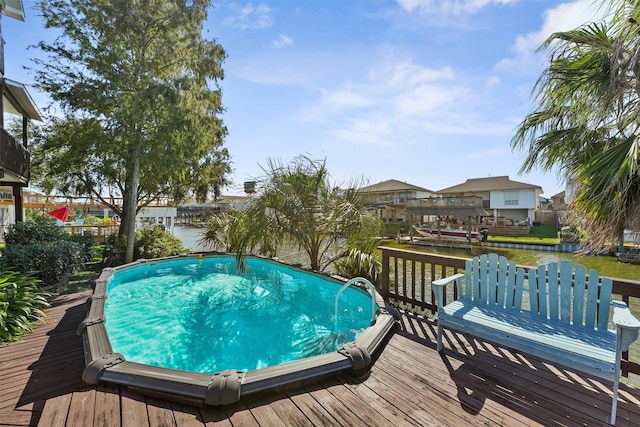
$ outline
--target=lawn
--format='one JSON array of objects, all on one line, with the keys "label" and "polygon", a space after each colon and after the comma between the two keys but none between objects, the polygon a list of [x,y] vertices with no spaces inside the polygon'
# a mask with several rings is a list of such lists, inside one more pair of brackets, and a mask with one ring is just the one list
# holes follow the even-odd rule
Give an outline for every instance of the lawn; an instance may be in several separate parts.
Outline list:
[{"label": "lawn", "polygon": [[[491,234],[487,237],[489,241],[498,242],[535,243],[557,244],[560,242],[559,233],[555,225],[541,225],[531,227],[529,235],[525,236],[497,235]],[[385,224],[385,235],[396,237],[399,231],[406,233],[408,232],[407,225],[403,224]]]},{"label": "lawn", "polygon": [[101,261],[94,260],[85,264],[84,268],[71,274],[69,277],[68,285],[59,293],[64,294],[69,294],[91,290],[95,282],[99,276],[104,266]]},{"label": "lawn", "polygon": [[530,228],[529,236],[520,236],[498,235],[490,234],[488,237],[488,241],[499,242],[533,243],[541,243],[556,244],[560,243],[559,233],[556,226],[550,225],[543,225],[539,226],[534,226]]}]

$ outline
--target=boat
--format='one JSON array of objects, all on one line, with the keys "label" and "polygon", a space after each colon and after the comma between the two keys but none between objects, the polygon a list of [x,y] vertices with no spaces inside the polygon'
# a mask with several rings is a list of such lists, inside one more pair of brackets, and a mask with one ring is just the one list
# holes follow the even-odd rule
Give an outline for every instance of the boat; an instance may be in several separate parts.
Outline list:
[{"label": "boat", "polygon": [[629,249],[622,252],[617,252],[616,255],[618,262],[629,264],[633,264],[640,265],[640,249],[634,249]]},{"label": "boat", "polygon": [[[437,228],[415,225],[412,227],[420,236],[437,239],[438,238],[448,240],[460,240],[469,241],[469,230],[460,230],[442,229],[438,230]],[[474,240],[478,242],[485,241],[488,234],[488,228],[484,228],[479,231],[471,231],[470,234],[471,240]]]}]

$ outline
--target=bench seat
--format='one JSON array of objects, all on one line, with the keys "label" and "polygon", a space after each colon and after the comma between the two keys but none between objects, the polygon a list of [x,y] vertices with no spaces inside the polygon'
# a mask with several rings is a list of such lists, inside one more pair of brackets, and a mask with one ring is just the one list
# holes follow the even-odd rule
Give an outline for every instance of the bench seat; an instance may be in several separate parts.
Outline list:
[{"label": "bench seat", "polygon": [[[525,353],[564,367],[613,382],[613,396],[609,422],[615,425],[620,370],[622,353],[639,337],[640,323],[632,314],[624,302],[612,300],[612,279],[601,277],[592,269],[587,276],[585,267],[565,261],[524,269],[495,254],[484,254],[465,262],[465,272],[436,280],[431,283],[438,309],[437,351],[443,348],[443,327],[455,330]],[[444,288],[452,282],[456,287],[448,294]],[[450,302],[444,301],[451,293],[456,299]]]},{"label": "bench seat", "polygon": [[474,301],[456,300],[443,307],[442,325],[451,329],[463,331],[477,337],[565,366],[589,373],[600,378],[612,380],[614,375],[616,352],[616,332],[611,330],[602,331],[585,329],[581,330],[560,322],[540,321],[539,317],[525,312],[518,313],[479,305]]}]

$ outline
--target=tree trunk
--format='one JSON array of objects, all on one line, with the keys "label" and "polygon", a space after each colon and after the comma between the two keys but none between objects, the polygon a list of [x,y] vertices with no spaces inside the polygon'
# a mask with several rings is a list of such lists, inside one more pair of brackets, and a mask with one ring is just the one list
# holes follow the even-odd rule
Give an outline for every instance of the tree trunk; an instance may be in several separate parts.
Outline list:
[{"label": "tree trunk", "polygon": [[128,263],[133,262],[135,238],[135,226],[137,207],[138,190],[140,178],[140,163],[141,143],[140,136],[138,136],[131,155],[131,167],[129,168],[123,201],[122,233],[126,236],[127,240],[124,263]]}]

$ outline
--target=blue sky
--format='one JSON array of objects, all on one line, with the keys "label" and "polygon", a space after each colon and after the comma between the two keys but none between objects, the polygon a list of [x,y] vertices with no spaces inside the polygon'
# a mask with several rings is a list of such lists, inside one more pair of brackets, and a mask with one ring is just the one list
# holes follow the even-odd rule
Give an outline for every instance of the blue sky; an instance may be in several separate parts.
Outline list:
[{"label": "blue sky", "polygon": [[[242,183],[259,176],[269,157],[287,163],[299,154],[321,160],[325,159],[333,181],[340,186],[356,180],[366,185],[394,178],[435,191],[475,178],[507,175],[513,180],[540,185],[547,198],[565,189],[556,172],[518,174],[525,154],[509,147],[515,128],[532,108],[531,90],[547,59],[535,50],[548,35],[599,19],[604,14],[592,1],[512,0],[285,0],[255,2],[216,1],[205,26],[205,38],[215,39],[226,49],[225,78],[221,83],[226,111],[222,117],[229,131],[225,144],[232,156],[233,184],[224,194],[243,194]],[[7,77],[30,85],[33,77],[22,68],[37,51],[26,47],[53,37],[51,30],[45,30],[30,0],[25,0],[26,23],[2,17]],[[47,105],[47,97],[31,88],[30,93],[41,108]]]}]

